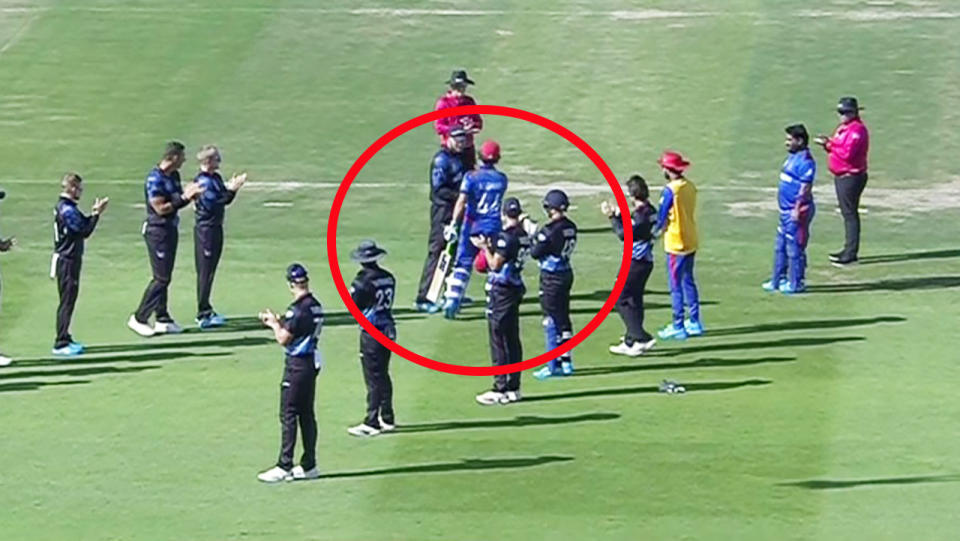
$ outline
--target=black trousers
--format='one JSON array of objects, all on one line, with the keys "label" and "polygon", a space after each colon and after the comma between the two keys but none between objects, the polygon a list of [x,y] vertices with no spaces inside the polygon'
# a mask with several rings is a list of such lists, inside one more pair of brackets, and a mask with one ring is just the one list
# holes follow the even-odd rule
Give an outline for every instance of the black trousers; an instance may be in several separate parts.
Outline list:
[{"label": "black trousers", "polygon": [[148,322],[150,316],[156,314],[156,321],[172,321],[167,308],[168,290],[172,277],[175,261],[178,242],[178,231],[176,226],[165,226],[147,225],[144,231],[144,235],[152,271],[152,279],[145,290],[140,304],[135,313],[135,318],[142,323]]},{"label": "black trousers", "polygon": [[845,241],[843,255],[848,256],[857,256],[859,251],[860,229],[859,203],[867,182],[868,176],[866,172],[860,174],[835,176],[835,186],[838,202],[844,222],[845,230]]},{"label": "black trousers", "polygon": [[[541,272],[539,298],[542,310],[545,317],[545,326],[549,342],[551,331],[555,334],[557,345],[561,345],[572,337],[572,323],[570,315],[570,294],[573,283],[573,271],[567,271],[558,273],[548,272]],[[571,356],[570,352],[562,355],[561,360],[569,360]]]},{"label": "black trousers", "polygon": [[477,154],[475,146],[471,145],[471,146],[463,148],[460,153],[459,156],[464,167],[464,171],[468,171],[473,170],[476,164]]},{"label": "black trousers", "polygon": [[211,315],[213,311],[210,300],[216,270],[222,254],[224,237],[222,224],[211,226],[197,226],[194,230],[195,252],[195,265],[197,277],[197,283],[198,319]]},{"label": "black trousers", "polygon": [[443,237],[443,227],[451,221],[453,213],[453,204],[442,204],[432,203],[430,216],[431,224],[428,242],[428,250],[422,273],[416,302],[426,302],[426,297],[438,261],[441,254],[446,247],[446,243]]},{"label": "black trousers", "polygon": [[312,357],[289,357],[286,359],[280,398],[280,418],[282,430],[281,449],[277,465],[288,471],[294,467],[293,457],[297,436],[298,423],[300,428],[303,447],[300,463],[304,470],[312,469],[316,464],[317,429],[314,406],[316,378],[319,372],[315,367]]},{"label": "black trousers", "polygon": [[[362,331],[360,337],[360,356],[367,393],[366,397],[367,409],[364,424],[376,428],[381,428],[380,420],[388,424],[395,424],[395,417],[392,400],[393,392],[392,382],[389,374],[390,350],[382,345],[366,332]],[[381,329],[389,338],[395,339],[396,334],[393,328]]]},{"label": "black trousers", "polygon": [[[525,290],[521,287],[513,287],[497,285],[493,285],[488,292],[486,313],[488,322],[490,347],[493,364],[499,366],[518,363],[523,360],[522,345],[520,335],[520,327],[519,308]],[[499,392],[516,391],[520,390],[521,372],[517,371],[513,373],[494,376],[494,385],[493,390]]]},{"label": "black trousers", "polygon": [[653,262],[645,260],[634,260],[631,264],[625,286],[616,304],[616,308],[626,327],[624,338],[625,343],[629,346],[636,342],[649,342],[653,337],[644,330],[644,294],[646,285],[653,268]]},{"label": "black trousers", "polygon": [[73,340],[69,332],[70,325],[76,301],[78,297],[82,258],[70,258],[58,257],[56,264],[56,275],[58,284],[59,300],[56,323],[57,335],[53,347],[58,348],[69,345]]}]

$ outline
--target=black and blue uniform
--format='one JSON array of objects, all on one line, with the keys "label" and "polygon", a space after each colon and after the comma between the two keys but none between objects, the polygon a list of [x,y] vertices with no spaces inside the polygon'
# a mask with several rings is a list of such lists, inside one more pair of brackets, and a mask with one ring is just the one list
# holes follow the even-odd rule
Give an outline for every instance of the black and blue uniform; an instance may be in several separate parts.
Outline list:
[{"label": "black and blue uniform", "polygon": [[[492,270],[488,273],[486,286],[487,294],[486,316],[488,321],[491,355],[494,366],[519,363],[523,360],[522,345],[520,335],[520,325],[519,308],[526,290],[522,277],[523,264],[530,251],[530,239],[519,224],[503,230],[494,240],[494,252],[504,258],[504,263],[497,272]],[[502,393],[519,390],[521,372],[495,376],[493,390]]]},{"label": "black and blue uniform", "polygon": [[[570,312],[570,295],[574,277],[570,259],[575,249],[577,240],[577,225],[565,216],[548,223],[537,233],[531,249],[531,256],[539,262],[540,270],[540,284],[539,295],[541,307],[544,314],[543,325],[545,334],[546,350],[551,350],[565,343],[573,336]],[[560,362],[572,362],[572,355],[568,352],[559,358],[550,361],[549,367],[554,372],[560,371]]]},{"label": "black and blue uniform", "polygon": [[223,230],[225,207],[231,204],[237,193],[227,189],[219,172],[201,172],[195,178],[195,182],[201,185],[206,190],[196,199],[195,206],[196,217],[194,230],[195,250],[195,264],[197,276],[197,294],[198,308],[197,319],[208,317],[214,313],[210,300],[215,273],[222,253],[224,237]]},{"label": "black and blue uniform", "polygon": [[309,470],[316,466],[316,452],[317,430],[314,408],[316,378],[322,366],[322,360],[317,346],[323,325],[323,308],[315,297],[308,293],[295,300],[288,308],[283,318],[282,325],[293,337],[285,347],[285,367],[281,386],[280,417],[282,428],[281,450],[277,465],[288,471],[294,467],[293,458],[299,424],[303,446],[300,464],[304,470]]},{"label": "black and blue uniform", "polygon": [[462,178],[465,170],[460,156],[443,146],[433,157],[430,168],[431,186],[430,196],[431,204],[430,222],[431,226],[428,241],[428,253],[424,265],[416,302],[421,303],[427,302],[426,296],[439,258],[446,245],[443,233],[444,226],[452,220],[453,210],[459,195]]},{"label": "black and blue uniform", "polygon": [[[636,342],[647,343],[654,338],[643,328],[644,316],[644,294],[646,285],[654,265],[653,244],[653,231],[657,221],[657,212],[655,207],[648,202],[634,209],[631,216],[633,239],[630,270],[625,285],[616,304],[616,308],[626,327],[624,341],[627,346],[631,346]],[[620,239],[624,239],[622,219],[618,214],[611,217],[612,229]]]},{"label": "black and blue uniform", "polygon": [[[368,333],[361,329],[360,338],[360,355],[367,392],[367,408],[364,424],[370,427],[380,429],[382,422],[391,425],[395,425],[395,416],[392,400],[392,383],[389,373],[390,350],[382,345]],[[396,333],[392,310],[396,288],[396,281],[392,274],[375,263],[365,263],[351,284],[351,297],[368,321],[391,340],[396,340]]]},{"label": "black and blue uniform", "polygon": [[99,215],[86,216],[81,212],[73,199],[62,195],[55,206],[54,213],[55,226],[54,243],[54,261],[53,268],[58,282],[59,302],[56,321],[57,334],[54,345],[55,349],[67,346],[73,342],[69,329],[72,316],[79,291],[79,284],[85,240],[94,232],[99,219]]},{"label": "black and blue uniform", "polygon": [[[147,248],[152,271],[152,279],[145,290],[140,304],[135,313],[136,321],[146,324],[154,313],[158,322],[172,322],[167,306],[168,290],[172,278],[178,243],[179,210],[190,202],[182,197],[181,179],[178,171],[165,172],[156,166],[147,176],[144,189],[147,217],[142,229]],[[159,197],[172,204],[174,211],[166,215],[157,214],[149,200]]]}]

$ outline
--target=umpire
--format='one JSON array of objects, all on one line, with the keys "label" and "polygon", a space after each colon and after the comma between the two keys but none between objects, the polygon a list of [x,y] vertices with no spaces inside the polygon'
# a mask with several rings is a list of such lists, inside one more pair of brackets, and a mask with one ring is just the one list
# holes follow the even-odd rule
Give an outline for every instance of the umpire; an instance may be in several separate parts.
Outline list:
[{"label": "umpire", "polygon": [[218,147],[206,144],[197,155],[200,166],[200,171],[193,181],[203,188],[203,194],[196,198],[195,207],[196,215],[194,231],[198,310],[196,322],[201,329],[224,326],[225,318],[213,310],[210,300],[215,273],[222,254],[224,238],[223,231],[225,208],[233,202],[237,193],[246,181],[246,173],[233,176],[226,184],[219,171],[222,158]]},{"label": "umpire", "polygon": [[[323,308],[310,290],[307,270],[297,262],[287,268],[286,279],[294,300],[282,317],[268,309],[260,313],[260,320],[274,332],[275,339],[285,350],[285,367],[281,386],[280,417],[282,428],[282,441],[280,455],[276,466],[259,474],[258,479],[266,483],[317,478],[319,473],[316,467],[316,452],[317,430],[314,408],[316,378],[322,367],[322,359],[317,346],[323,323]],[[303,447],[300,464],[294,467],[293,460],[299,422]]]},{"label": "umpire", "polygon": [[465,169],[460,154],[467,140],[467,132],[462,128],[453,128],[433,158],[430,167],[431,185],[430,199],[431,203],[431,227],[428,242],[428,253],[425,261],[415,304],[418,311],[432,313],[439,311],[441,305],[427,300],[427,295],[438,260],[446,245],[443,232],[444,226],[452,220],[454,207],[460,192],[460,186]]},{"label": "umpire", "polygon": [[[520,330],[519,307],[526,289],[522,279],[523,262],[530,250],[531,243],[521,223],[522,208],[518,199],[510,197],[503,202],[504,228],[494,239],[479,236],[471,237],[471,241],[485,258],[488,270],[486,289],[488,293],[486,314],[488,322],[489,338],[493,365],[498,366],[519,363],[523,358]],[[494,376],[494,388],[476,396],[477,403],[484,405],[507,404],[521,400],[520,384],[521,371]]]},{"label": "umpire", "polygon": [[91,216],[86,216],[77,208],[83,192],[82,179],[79,174],[72,172],[64,176],[61,183],[62,191],[55,208],[54,251],[51,269],[57,280],[59,295],[56,326],[57,335],[53,347],[52,354],[60,356],[74,356],[82,354],[85,350],[85,345],[74,341],[69,331],[72,316],[79,291],[79,284],[85,240],[93,233],[98,223],[100,215],[104,212],[109,202],[109,198],[96,198],[92,206]]},{"label": "umpire", "polygon": [[[141,336],[182,332],[182,328],[174,322],[168,311],[167,302],[169,285],[171,281],[177,252],[179,219],[178,212],[204,191],[197,183],[189,183],[186,188],[182,188],[179,170],[185,162],[185,147],[181,142],[173,141],[167,145],[160,163],[150,171],[145,182],[145,193],[147,217],[142,229],[152,269],[152,279],[144,292],[140,305],[128,321],[128,327]],[[149,318],[156,314],[156,323],[152,328],[149,324]]]},{"label": "umpire", "polygon": [[[391,340],[396,340],[396,332],[392,309],[396,286],[395,278],[390,272],[380,267],[378,262],[388,253],[373,241],[363,241],[351,254],[351,259],[360,264],[361,268],[351,284],[351,297],[366,319]],[[367,410],[363,423],[348,429],[349,434],[360,437],[375,436],[395,429],[395,417],[392,399],[393,389],[389,371],[390,351],[361,328],[360,339],[360,355],[367,392]]]}]

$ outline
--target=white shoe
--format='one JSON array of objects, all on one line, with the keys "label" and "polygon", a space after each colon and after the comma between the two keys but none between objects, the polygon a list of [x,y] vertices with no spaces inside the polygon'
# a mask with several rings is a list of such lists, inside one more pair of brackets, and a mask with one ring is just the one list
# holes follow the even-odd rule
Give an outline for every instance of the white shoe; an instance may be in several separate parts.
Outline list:
[{"label": "white shoe", "polygon": [[637,342],[634,344],[640,343],[644,353],[645,352],[650,351],[656,344],[656,340],[655,338],[651,338],[648,342]]},{"label": "white shoe", "polygon": [[13,359],[2,354],[0,354],[0,367],[6,366],[10,365],[13,361]]},{"label": "white shoe", "polygon": [[504,398],[504,394],[499,392],[493,391],[492,390],[478,395],[475,398],[478,403],[482,405],[496,405],[501,403]]},{"label": "white shoe", "polygon": [[289,481],[293,479],[291,472],[284,469],[278,466],[276,466],[257,475],[258,480],[267,483],[276,483],[285,481]]},{"label": "white shoe", "polygon": [[629,346],[624,342],[619,343],[621,344],[609,347],[609,351],[614,354],[634,357],[642,355],[643,351],[639,343],[635,342],[633,345]]},{"label": "white shoe", "polygon": [[522,398],[520,391],[508,391],[505,393],[503,393],[500,399],[500,404],[507,404],[517,402],[519,402]]},{"label": "white shoe", "polygon": [[347,429],[348,433],[354,436],[361,437],[371,437],[379,435],[381,432],[381,430],[370,426],[363,423],[359,424],[359,425],[351,427]]},{"label": "white shoe", "polygon": [[131,315],[126,325],[137,334],[144,337],[150,337],[155,335],[156,333],[153,327],[148,324],[137,321],[135,315]]},{"label": "white shoe", "polygon": [[380,423],[380,432],[391,432],[395,431],[396,427],[394,424],[391,424],[384,422],[381,418]]},{"label": "white shoe", "polygon": [[318,479],[320,476],[319,470],[315,467],[309,470],[304,470],[302,466],[298,465],[291,470],[291,475],[293,480],[307,480]]},{"label": "white shoe", "polygon": [[179,334],[183,332],[183,330],[177,323],[173,321],[167,322],[156,322],[154,326],[154,330],[155,334]]}]

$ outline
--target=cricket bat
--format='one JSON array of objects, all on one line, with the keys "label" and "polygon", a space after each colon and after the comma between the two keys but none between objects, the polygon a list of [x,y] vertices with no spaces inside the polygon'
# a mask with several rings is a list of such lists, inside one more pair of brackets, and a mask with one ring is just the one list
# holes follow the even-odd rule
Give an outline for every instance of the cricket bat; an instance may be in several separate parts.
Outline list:
[{"label": "cricket bat", "polygon": [[434,273],[427,292],[426,299],[432,303],[437,303],[439,299],[457,247],[457,240],[455,239],[447,243],[446,249],[440,255]]}]

